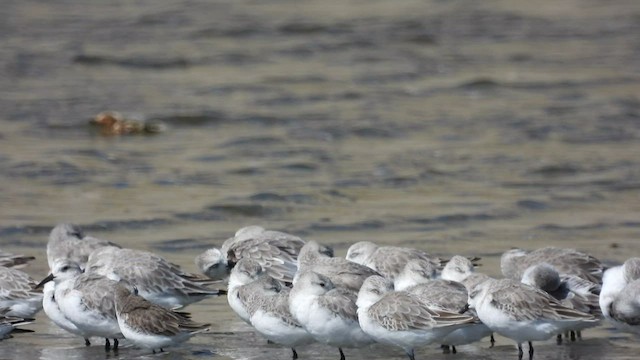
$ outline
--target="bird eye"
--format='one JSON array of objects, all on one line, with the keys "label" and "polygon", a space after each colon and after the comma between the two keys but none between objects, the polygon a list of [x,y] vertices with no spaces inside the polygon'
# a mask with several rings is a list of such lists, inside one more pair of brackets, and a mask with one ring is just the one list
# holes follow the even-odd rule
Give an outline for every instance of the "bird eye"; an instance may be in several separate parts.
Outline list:
[{"label": "bird eye", "polygon": [[71,268],[68,266],[63,266],[61,269],[62,272],[65,272],[69,270]]},{"label": "bird eye", "polygon": [[319,285],[320,286],[324,288],[326,285],[324,282],[320,282]]},{"label": "bird eye", "polygon": [[220,264],[218,263],[214,264],[209,267],[212,269],[216,269],[218,268]]}]

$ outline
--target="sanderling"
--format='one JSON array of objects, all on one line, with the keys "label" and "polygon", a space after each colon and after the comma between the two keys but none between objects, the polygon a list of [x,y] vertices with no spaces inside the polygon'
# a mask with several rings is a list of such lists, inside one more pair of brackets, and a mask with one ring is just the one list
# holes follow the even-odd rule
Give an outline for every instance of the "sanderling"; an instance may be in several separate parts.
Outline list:
[{"label": "sanderling", "polygon": [[89,257],[86,267],[88,273],[98,274],[116,280],[124,280],[138,289],[139,295],[152,302],[168,308],[179,308],[198,301],[210,296],[225,294],[226,291],[208,288],[215,281],[204,276],[185,272],[180,267],[151,252],[130,249],[110,247],[104,247],[94,251]]},{"label": "sanderling", "polygon": [[150,302],[121,284],[115,284],[115,309],[117,317],[117,322],[124,337],[139,346],[151,349],[155,353],[156,348],[162,352],[165,347],[177,344],[185,341],[195,334],[208,331],[210,324],[202,324],[196,323],[190,319],[188,314],[174,311]]},{"label": "sanderling", "polygon": [[551,247],[545,247],[530,252],[520,249],[512,249],[502,254],[501,259],[501,270],[504,276],[519,281],[527,268],[538,263],[546,262],[555,268],[561,274],[575,275],[590,281],[594,283],[601,284],[604,267],[598,259],[590,255],[578,251],[574,249]]},{"label": "sanderling", "polygon": [[248,226],[238,230],[233,237],[226,240],[220,249],[216,248],[209,249],[196,257],[195,262],[199,269],[206,275],[213,279],[222,279],[226,277],[230,268],[234,266],[236,262],[243,258],[250,258],[256,260],[271,277],[287,282],[291,282],[297,269],[297,261],[298,253],[305,243],[302,239],[294,235],[277,231],[267,230],[259,226]]},{"label": "sanderling", "polygon": [[392,282],[380,276],[371,276],[364,283],[358,294],[357,302],[358,310],[358,317],[362,330],[378,342],[398,346],[404,350],[409,359],[414,360],[414,348],[442,340],[445,336],[453,331],[476,321],[472,316],[430,307],[415,295],[406,291],[393,291]]},{"label": "sanderling", "polygon": [[26,256],[19,254],[15,254],[7,252],[0,250],[0,266],[13,268],[18,269],[23,267],[31,261],[36,258],[32,256]]},{"label": "sanderling", "polygon": [[361,241],[350,246],[346,255],[346,259],[371,268],[393,282],[395,278],[403,269],[409,260],[422,260],[429,263],[437,269],[441,269],[445,262],[444,260],[417,249],[391,246],[379,246],[371,242],[365,241]]},{"label": "sanderling", "polygon": [[84,338],[86,347],[91,345],[89,338],[74,324],[65,317],[55,300],[55,282],[49,282],[44,285],[43,294],[44,292],[43,303],[43,309],[45,313],[49,318],[52,321],[60,328],[72,334],[80,336]]},{"label": "sanderling", "polygon": [[[55,281],[50,281],[44,284],[43,293],[43,309],[45,313],[57,326],[70,333],[84,338],[86,347],[87,346],[91,345],[88,336],[82,331],[63,314],[58,305],[55,299]],[[69,261],[71,260],[60,259],[61,266],[68,266],[74,269],[68,271],[74,271],[78,276],[82,272],[78,264]]]},{"label": "sanderling", "polygon": [[402,271],[393,279],[394,289],[398,291],[404,290],[409,287],[422,283],[424,283],[436,278],[437,274],[437,267],[432,262],[419,259],[414,259],[407,262]]},{"label": "sanderling", "polygon": [[298,260],[298,270],[294,279],[294,285],[301,273],[309,270],[328,277],[335,286],[339,288],[345,288],[357,292],[366,278],[372,275],[380,275],[376,271],[366,266],[358,264],[343,258],[329,257],[326,252],[326,247],[314,241],[308,241],[300,252]]},{"label": "sanderling", "polygon": [[[477,317],[474,310],[468,308],[468,293],[467,289],[463,284],[453,281],[441,279],[437,279],[419,283],[404,289],[408,292],[418,296],[419,300],[425,303],[431,308],[435,308],[457,313],[466,313],[471,316]],[[492,331],[478,319],[475,323],[472,323],[467,326],[454,330],[445,336],[441,341],[445,352],[447,351],[450,345],[454,354],[458,351],[455,346],[469,344],[491,335]]]},{"label": "sanderling", "polygon": [[114,350],[118,349],[118,339],[124,338],[117,323],[115,308],[115,292],[118,282],[97,274],[82,273],[80,266],[65,259],[58,259],[54,264],[53,272],[40,282],[39,286],[44,285],[51,280],[55,282],[54,298],[60,310],[65,318],[76,326],[80,334],[86,338],[93,336],[105,338],[105,347],[107,351],[112,347],[108,339],[114,339]]},{"label": "sanderling", "polygon": [[478,285],[469,295],[470,306],[475,309],[480,320],[495,332],[496,332],[517,342],[520,360],[523,355],[522,342],[529,342],[529,354],[532,359],[534,351],[532,341],[539,341],[546,340],[557,334],[576,327],[587,321],[598,322],[594,316],[564,306],[557,300],[545,292],[534,287],[509,279],[490,279]]},{"label": "sanderling", "polygon": [[299,346],[311,343],[314,341],[313,337],[306,331],[304,327],[293,318],[289,309],[289,295],[290,289],[283,286],[281,282],[271,277],[267,274],[262,274],[258,279],[246,285],[242,286],[239,290],[239,297],[243,299],[247,310],[250,315],[250,322],[254,329],[271,341],[277,344],[289,347],[292,351],[293,359],[297,359],[298,356],[295,348]]},{"label": "sanderling", "polygon": [[603,283],[600,295],[599,303],[603,316],[617,328],[623,331],[640,334],[640,304],[638,299],[640,299],[640,258],[631,258],[625,261],[623,265],[613,267],[605,271],[603,278]]},{"label": "sanderling", "polygon": [[[565,306],[587,313],[591,314],[598,318],[603,317],[599,307],[599,295],[601,286],[579,277],[575,275],[560,275],[555,268],[547,263],[539,263],[526,269],[522,277],[522,283],[536,287],[548,293],[559,301]],[[586,321],[582,324],[575,328],[571,329],[571,340],[574,342],[576,334],[581,338],[581,330],[592,327],[597,326],[600,322]],[[558,343],[562,340],[561,334],[558,334]]]},{"label": "sanderling", "polygon": [[26,318],[32,318],[42,307],[42,299],[43,295],[40,290],[36,289],[37,283],[27,274],[14,268],[0,267],[0,308],[9,309],[5,315]]},{"label": "sanderling", "polygon": [[61,223],[53,228],[49,236],[49,240],[47,244],[47,257],[50,270],[52,270],[56,260],[61,259],[68,259],[80,265],[83,270],[90,254],[96,249],[103,247],[119,247],[119,245],[106,240],[99,239],[89,236],[85,236],[81,229],[76,225],[65,223]]},{"label": "sanderling", "polygon": [[296,321],[302,325],[317,342],[339,348],[341,360],[346,360],[342,347],[361,347],[373,343],[373,339],[361,329],[358,321],[356,301],[357,296],[354,292],[341,288],[336,288],[329,277],[310,271],[305,271],[299,275],[289,295],[289,310]]},{"label": "sanderling", "polygon": [[250,300],[246,297],[255,296],[255,292],[241,292],[240,290],[257,279],[264,274],[262,268],[258,262],[247,258],[245,259],[241,259],[232,270],[229,279],[227,294],[228,303],[234,312],[244,321],[248,324],[250,324],[250,314],[245,303]]}]

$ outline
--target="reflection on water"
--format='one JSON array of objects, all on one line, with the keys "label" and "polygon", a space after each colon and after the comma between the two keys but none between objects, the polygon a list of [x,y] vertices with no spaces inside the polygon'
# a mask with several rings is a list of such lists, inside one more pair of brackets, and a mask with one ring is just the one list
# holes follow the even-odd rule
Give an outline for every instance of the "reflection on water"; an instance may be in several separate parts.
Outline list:
[{"label": "reflection on water", "polygon": [[[152,1],[93,3],[65,0],[44,2],[4,0],[5,21],[1,22],[0,76],[0,248],[39,257],[27,270],[37,279],[47,275],[44,248],[49,230],[60,221],[78,222],[89,233],[132,247],[156,251],[194,272],[193,257],[203,249],[224,240],[240,227],[256,224],[329,243],[343,256],[349,244],[361,240],[418,247],[443,256],[458,253],[483,256],[483,271],[497,276],[499,253],[510,247],[573,246],[609,262],[619,262],[639,252],[640,124],[640,48],[638,44],[640,5],[635,1],[598,2],[512,1],[332,1]],[[224,299],[211,299],[187,308],[200,319],[214,323],[213,331],[164,356],[193,359],[205,357],[236,358],[289,357],[288,350],[267,345],[231,314]],[[29,333],[1,343],[0,358],[104,358],[104,350],[58,332],[42,313]],[[550,342],[536,346],[536,359],[626,359],[638,351],[605,328],[587,332],[584,341],[559,347]],[[155,136],[103,137],[86,124],[92,116],[106,109],[165,123],[169,131]],[[504,338],[496,349],[487,350],[485,344],[466,346],[455,358],[498,358],[515,356],[515,351]],[[404,358],[399,350],[381,347],[347,351],[348,357]],[[301,351],[301,356],[334,359],[337,352],[317,345]],[[150,357],[145,350],[123,348],[115,358]],[[436,345],[419,353],[419,357],[442,358]]]}]

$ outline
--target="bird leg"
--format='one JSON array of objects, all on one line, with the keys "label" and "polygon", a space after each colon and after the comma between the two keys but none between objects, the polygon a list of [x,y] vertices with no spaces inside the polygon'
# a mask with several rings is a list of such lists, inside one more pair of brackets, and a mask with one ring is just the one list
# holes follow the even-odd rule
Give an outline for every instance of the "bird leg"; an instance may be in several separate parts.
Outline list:
[{"label": "bird leg", "polygon": [[443,354],[447,354],[450,353],[450,349],[449,345],[441,345],[441,349],[443,350]]},{"label": "bird leg", "polygon": [[558,334],[556,338],[557,345],[561,345],[562,343],[562,334]]},{"label": "bird leg", "polygon": [[414,351],[412,348],[411,350],[406,352],[406,353],[410,360],[415,360]]},{"label": "bird leg", "polygon": [[452,353],[455,354],[457,353],[456,347],[454,345],[450,346],[452,347]]},{"label": "bird leg", "polygon": [[346,358],[342,349],[343,348],[339,348],[340,356],[340,360],[345,360]]},{"label": "bird leg", "polygon": [[529,343],[529,359],[531,360],[533,358],[534,350],[533,346],[531,341],[527,342]]},{"label": "bird leg", "polygon": [[111,347],[111,345],[109,339],[105,338],[105,351],[110,351]]},{"label": "bird leg", "polygon": [[291,348],[292,352],[292,358],[293,360],[298,359],[298,355],[295,349],[293,348]]},{"label": "bird leg", "polygon": [[119,343],[118,339],[113,339],[113,344],[114,342],[113,349],[114,351],[118,349]]},{"label": "bird leg", "polygon": [[576,339],[576,335],[575,331],[571,330],[573,331],[570,331],[570,338],[573,343]]},{"label": "bird leg", "polygon": [[522,360],[523,356],[523,353],[522,344],[518,343],[518,352],[519,354],[518,359],[521,360]]},{"label": "bird leg", "polygon": [[88,338],[84,338],[85,342],[85,346],[90,346],[91,344],[90,340]]},{"label": "bird leg", "polygon": [[495,341],[493,333],[492,333],[490,337],[490,344],[491,342],[490,348],[493,348],[495,344]]}]

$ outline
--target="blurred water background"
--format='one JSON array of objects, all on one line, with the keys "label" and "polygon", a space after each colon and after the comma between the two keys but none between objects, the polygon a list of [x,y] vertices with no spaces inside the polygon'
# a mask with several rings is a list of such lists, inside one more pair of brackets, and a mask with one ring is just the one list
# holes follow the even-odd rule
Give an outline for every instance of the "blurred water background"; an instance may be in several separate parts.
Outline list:
[{"label": "blurred water background", "polygon": [[[328,243],[343,257],[350,243],[362,240],[421,248],[440,255],[462,254],[483,256],[481,271],[498,276],[499,253],[511,247],[535,248],[550,245],[578,248],[613,264],[640,252],[640,3],[635,0],[500,1],[444,0],[259,0],[179,1],[154,0],[94,2],[71,0],[3,0],[0,15],[0,248],[38,257],[26,271],[39,280],[47,273],[45,246],[50,229],[60,221],[79,223],[88,233],[130,247],[156,252],[194,272],[193,257],[208,247],[218,245],[242,226],[256,224]],[[210,299],[186,308],[199,320],[213,322],[212,332],[157,357],[241,359],[290,358],[289,350],[270,345],[234,316],[223,299]],[[101,346],[84,347],[83,340],[66,335],[40,313],[30,333],[0,343],[0,359],[122,359],[151,357],[148,351],[124,346],[118,354],[105,354]],[[535,359],[633,359],[640,350],[634,341],[605,327],[585,332],[584,341],[558,346],[552,341],[538,345]],[[169,130],[154,136],[103,136],[88,125],[89,119],[103,110],[117,110],[130,117],[164,122]],[[489,342],[459,347],[459,355],[442,355],[437,345],[416,352],[420,359],[492,359],[517,357],[511,342],[500,337],[496,349],[487,350]],[[379,346],[346,352],[348,359],[403,359],[402,350]],[[298,351],[306,359],[338,359],[336,350],[316,345]]]}]

